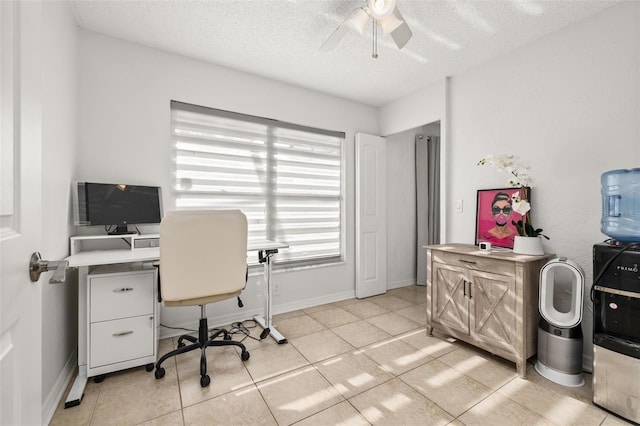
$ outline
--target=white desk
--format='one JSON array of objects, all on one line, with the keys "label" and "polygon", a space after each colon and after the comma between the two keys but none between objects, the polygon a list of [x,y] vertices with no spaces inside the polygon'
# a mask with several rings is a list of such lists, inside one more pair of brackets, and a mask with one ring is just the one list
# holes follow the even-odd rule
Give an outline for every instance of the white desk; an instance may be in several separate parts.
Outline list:
[{"label": "white desk", "polygon": [[[88,325],[87,280],[89,273],[89,268],[94,266],[157,261],[161,255],[159,247],[152,248],[128,249],[116,249],[81,251],[74,253],[66,259],[69,263],[69,268],[78,268],[78,360],[79,372],[65,402],[65,408],[79,405],[82,399],[88,378],[87,373],[87,356],[88,346],[87,329]],[[265,316],[255,316],[254,320],[280,344],[288,342],[271,324],[272,318],[271,306],[272,302],[271,275],[271,261],[274,254],[278,253],[279,249],[287,248],[288,245],[267,240],[249,242],[247,251],[258,251],[259,261],[263,264],[266,288]]]}]

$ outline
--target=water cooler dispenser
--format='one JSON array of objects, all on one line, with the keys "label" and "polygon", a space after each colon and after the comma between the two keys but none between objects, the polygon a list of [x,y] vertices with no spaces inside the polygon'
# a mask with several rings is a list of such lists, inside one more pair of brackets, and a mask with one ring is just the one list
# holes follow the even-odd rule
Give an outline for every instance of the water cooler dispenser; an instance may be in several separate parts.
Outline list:
[{"label": "water cooler dispenser", "polygon": [[636,423],[640,423],[640,168],[614,170],[603,173],[601,177],[602,211],[601,232],[613,238],[605,243],[596,244],[593,249],[593,268],[594,280],[592,289],[594,358],[593,363],[593,403]]},{"label": "water cooler dispenser", "polygon": [[640,244],[610,242],[594,245],[594,283],[593,292],[594,314],[594,330],[593,403],[636,423],[640,423]]}]

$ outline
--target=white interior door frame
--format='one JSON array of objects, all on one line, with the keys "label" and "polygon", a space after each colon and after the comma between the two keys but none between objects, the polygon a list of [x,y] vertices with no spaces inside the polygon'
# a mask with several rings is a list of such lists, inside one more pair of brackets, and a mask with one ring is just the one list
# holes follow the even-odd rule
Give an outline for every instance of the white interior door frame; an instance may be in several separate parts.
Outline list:
[{"label": "white interior door frame", "polygon": [[386,227],[387,215],[387,208],[386,195],[387,187],[386,140],[382,137],[361,133],[356,133],[355,138],[356,156],[356,289],[356,297],[363,298],[385,293],[387,285],[387,261],[386,257],[387,237]]}]

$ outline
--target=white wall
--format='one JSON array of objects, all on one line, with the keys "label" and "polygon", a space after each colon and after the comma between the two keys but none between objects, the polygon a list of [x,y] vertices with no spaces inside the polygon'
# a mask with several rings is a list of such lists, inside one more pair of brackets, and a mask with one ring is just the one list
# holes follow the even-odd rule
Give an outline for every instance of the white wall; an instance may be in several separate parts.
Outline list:
[{"label": "white wall", "polygon": [[[479,159],[487,154],[512,153],[529,162],[534,177],[532,215],[535,225],[542,228],[551,240],[545,243],[546,251],[567,257],[579,263],[586,272],[588,290],[592,277],[592,245],[608,237],[600,233],[601,198],[599,175],[609,169],[640,167],[640,3],[625,2],[611,9],[463,74],[452,77],[449,96],[447,178],[449,200],[464,199],[465,212],[457,213],[449,206],[448,242],[474,243],[476,189],[505,187],[506,177],[489,168],[476,166]],[[584,317],[585,345],[591,348],[591,310],[587,310]]]},{"label": "white wall", "polygon": [[378,112],[380,124],[380,135],[385,136],[398,133],[430,123],[443,120],[445,113],[445,81],[443,80],[395,101],[380,107]]},{"label": "white wall", "polygon": [[[68,239],[72,232],[70,209],[69,189],[75,172],[77,132],[78,94],[78,53],[76,25],[69,2],[42,2],[42,194],[43,224],[42,247],[37,248],[46,260],[60,260],[69,255]],[[70,375],[78,365],[74,355],[77,345],[77,283],[70,270],[70,276],[65,284],[51,285],[47,283],[51,273],[42,276],[38,284],[42,286],[42,347],[44,351],[42,371],[43,420],[47,421],[66,386]]]},{"label": "white wall", "polygon": [[[303,125],[346,132],[344,148],[346,224],[346,256],[344,264],[275,274],[282,293],[273,300],[275,313],[354,296],[354,132],[378,134],[377,110],[373,108],[271,80],[217,66],[85,31],[80,31],[80,138],[77,174],[79,180],[111,181],[156,184],[162,185],[166,211],[174,206],[171,188],[171,170],[170,99],[275,119]],[[262,288],[256,281],[262,277],[251,277],[243,298],[245,308],[240,312],[233,302],[217,304],[209,313],[213,324],[220,318],[248,319],[250,313],[263,307]],[[169,325],[195,324],[198,313],[197,308],[168,308],[162,310],[162,323]]]}]

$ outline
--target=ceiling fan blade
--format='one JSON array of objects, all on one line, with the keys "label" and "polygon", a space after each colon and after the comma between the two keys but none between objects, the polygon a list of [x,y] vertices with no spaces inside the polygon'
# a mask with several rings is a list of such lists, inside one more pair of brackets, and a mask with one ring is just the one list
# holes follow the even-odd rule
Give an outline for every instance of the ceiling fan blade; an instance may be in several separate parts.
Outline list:
[{"label": "ceiling fan blade", "polygon": [[330,50],[334,48],[349,31],[354,31],[361,35],[363,34],[365,27],[369,20],[369,16],[365,10],[360,7],[352,12],[350,16],[346,19],[340,25],[322,45],[320,50]]},{"label": "ceiling fan blade", "polygon": [[402,22],[397,28],[390,33],[392,38],[399,49],[403,48],[411,38],[413,34],[397,7],[394,11],[395,17],[402,21]]},{"label": "ceiling fan blade", "polygon": [[379,20],[381,26],[384,34],[389,34],[391,33],[404,23],[404,21],[398,18],[395,13],[392,12],[387,16]]},{"label": "ceiling fan blade", "polygon": [[349,30],[343,23],[339,26],[321,46],[320,49],[326,51],[331,50],[336,47],[336,46],[349,31]]}]

